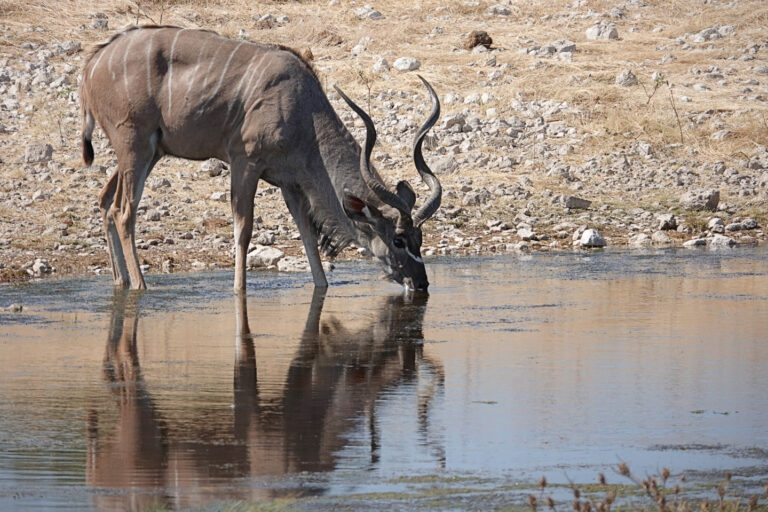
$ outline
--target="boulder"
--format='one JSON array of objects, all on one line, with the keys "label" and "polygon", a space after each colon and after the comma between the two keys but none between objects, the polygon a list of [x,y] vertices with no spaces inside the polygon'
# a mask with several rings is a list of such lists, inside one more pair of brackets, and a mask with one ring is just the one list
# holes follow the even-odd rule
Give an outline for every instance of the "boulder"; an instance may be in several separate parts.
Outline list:
[{"label": "boulder", "polygon": [[579,240],[581,247],[606,247],[606,241],[597,230],[593,229],[586,229],[582,234]]},{"label": "boulder", "polygon": [[690,191],[685,193],[680,199],[680,205],[687,210],[698,211],[706,210],[711,211],[716,211],[718,205],[720,200],[720,195],[719,190],[712,189],[714,190],[702,191]]},{"label": "boulder", "polygon": [[285,257],[285,253],[282,251],[276,248],[261,245],[257,245],[247,254],[246,264],[247,268],[264,268],[276,265],[279,261]]}]

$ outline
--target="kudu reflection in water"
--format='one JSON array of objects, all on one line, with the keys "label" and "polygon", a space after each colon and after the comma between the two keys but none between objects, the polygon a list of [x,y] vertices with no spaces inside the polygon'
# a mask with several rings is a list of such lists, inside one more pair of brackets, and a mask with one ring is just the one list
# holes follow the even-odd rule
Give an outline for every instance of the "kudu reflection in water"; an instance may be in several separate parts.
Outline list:
[{"label": "kudu reflection in water", "polygon": [[[177,429],[163,417],[143,379],[137,349],[137,332],[140,296],[132,292],[116,292],[104,361],[104,377],[117,400],[118,414],[115,427],[104,425],[94,410],[88,416],[89,437],[86,478],[89,486],[102,488],[139,489],[130,495],[98,495],[99,508],[121,509],[129,498],[133,507],[161,502],[186,507],[204,504],[202,494],[211,483],[239,477],[277,475],[301,471],[322,472],[335,470],[339,451],[347,444],[347,435],[363,417],[369,429],[371,468],[379,461],[379,438],[375,416],[376,404],[385,391],[412,384],[418,400],[418,434],[438,467],[444,466],[444,450],[439,441],[431,439],[429,408],[435,396],[443,391],[443,367],[423,354],[422,324],[427,300],[426,295],[386,297],[374,320],[360,329],[347,329],[338,319],[321,319],[325,293],[314,293],[300,343],[286,374],[282,394],[270,399],[260,397],[256,353],[249,325],[246,294],[236,296],[236,347],[234,377],[234,424],[212,433],[208,420]],[[278,494],[253,488],[239,492],[230,488],[219,491],[211,490],[207,499],[253,499],[273,497]],[[307,494],[324,492],[321,488],[301,490]],[[195,487],[186,498],[181,487]]]}]

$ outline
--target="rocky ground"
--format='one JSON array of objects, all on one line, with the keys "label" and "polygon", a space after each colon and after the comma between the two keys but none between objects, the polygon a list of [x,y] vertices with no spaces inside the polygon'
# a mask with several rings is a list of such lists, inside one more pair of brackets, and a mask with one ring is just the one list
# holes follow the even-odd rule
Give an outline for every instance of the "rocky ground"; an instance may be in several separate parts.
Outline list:
[{"label": "rocky ground", "polygon": [[[96,135],[96,164],[85,169],[80,161],[77,85],[87,49],[128,23],[165,23],[211,29],[231,37],[286,44],[309,53],[327,91],[337,83],[369,110],[380,134],[373,160],[389,183],[404,178],[419,182],[408,153],[414,132],[430,108],[416,73],[422,74],[439,90],[444,114],[426,143],[425,157],[444,184],[443,205],[433,220],[425,225],[424,255],[556,250],[608,246],[730,246],[763,242],[768,232],[768,35],[768,5],[763,0],[603,1],[586,0],[515,2],[455,1],[382,2],[370,5],[343,0],[295,2],[130,2],[106,0],[87,3],[0,1],[0,282],[54,275],[89,274],[110,271],[96,197],[117,163],[106,139]],[[148,274],[233,266],[232,222],[228,204],[229,170],[218,161],[192,162],[167,158],[156,166],[144,192],[137,226],[138,252]],[[277,189],[263,185],[257,195],[252,266],[275,265],[286,270],[302,270],[302,243]],[[362,124],[333,92],[330,100],[359,141],[365,136]],[[351,246],[339,258],[361,258],[359,249]],[[419,183],[417,189],[422,198],[428,189]]]}]

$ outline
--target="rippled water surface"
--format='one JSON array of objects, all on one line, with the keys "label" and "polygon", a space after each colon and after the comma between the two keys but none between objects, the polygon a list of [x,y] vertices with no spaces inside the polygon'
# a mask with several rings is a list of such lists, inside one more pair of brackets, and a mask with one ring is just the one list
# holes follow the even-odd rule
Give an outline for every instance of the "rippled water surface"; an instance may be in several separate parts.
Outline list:
[{"label": "rippled water surface", "polygon": [[428,266],[432,287],[430,297],[405,297],[392,285],[379,281],[373,263],[340,264],[327,295],[313,295],[310,276],[251,272],[246,299],[232,295],[230,272],[150,277],[148,293],[114,292],[107,279],[54,280],[0,289],[0,307],[22,302],[22,314],[0,313],[0,510],[90,509],[109,510],[141,509],[158,504],[171,508],[201,507],[222,499],[258,500],[284,496],[338,495],[394,489],[398,478],[419,475],[480,475],[490,478],[588,482],[623,459],[641,476],[663,468],[704,474],[728,469],[759,482],[768,475],[768,249],[760,248],[721,252],[613,252],[431,261]]}]

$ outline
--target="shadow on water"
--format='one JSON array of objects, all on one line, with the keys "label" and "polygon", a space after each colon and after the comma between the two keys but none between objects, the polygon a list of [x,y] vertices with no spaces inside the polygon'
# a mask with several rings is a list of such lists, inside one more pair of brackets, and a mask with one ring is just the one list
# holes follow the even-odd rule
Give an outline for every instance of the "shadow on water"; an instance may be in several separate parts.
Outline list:
[{"label": "shadow on water", "polygon": [[[199,506],[212,499],[256,499],[321,495],[328,490],[320,479],[299,488],[261,488],[242,484],[242,478],[278,476],[301,472],[324,473],[337,469],[337,454],[346,446],[348,430],[362,418],[368,425],[370,467],[374,467],[379,459],[380,442],[375,417],[381,396],[398,388],[417,385],[419,433],[429,445],[429,409],[436,395],[441,394],[445,379],[441,365],[423,354],[423,320],[427,305],[427,295],[384,297],[373,320],[360,328],[348,328],[335,317],[323,318],[324,293],[313,293],[297,349],[290,361],[279,396],[264,397],[260,389],[259,369],[245,293],[235,297],[235,354],[231,422],[223,426],[202,420],[181,425],[165,417],[142,373],[139,350],[138,329],[145,293],[117,292],[113,298],[102,373],[105,384],[119,409],[114,421],[103,421],[96,408],[87,412],[87,444],[86,483],[95,490],[94,505],[101,510],[141,509],[152,506]],[[444,465],[444,447],[432,446],[439,465]],[[427,374],[427,382],[417,382]]]}]

